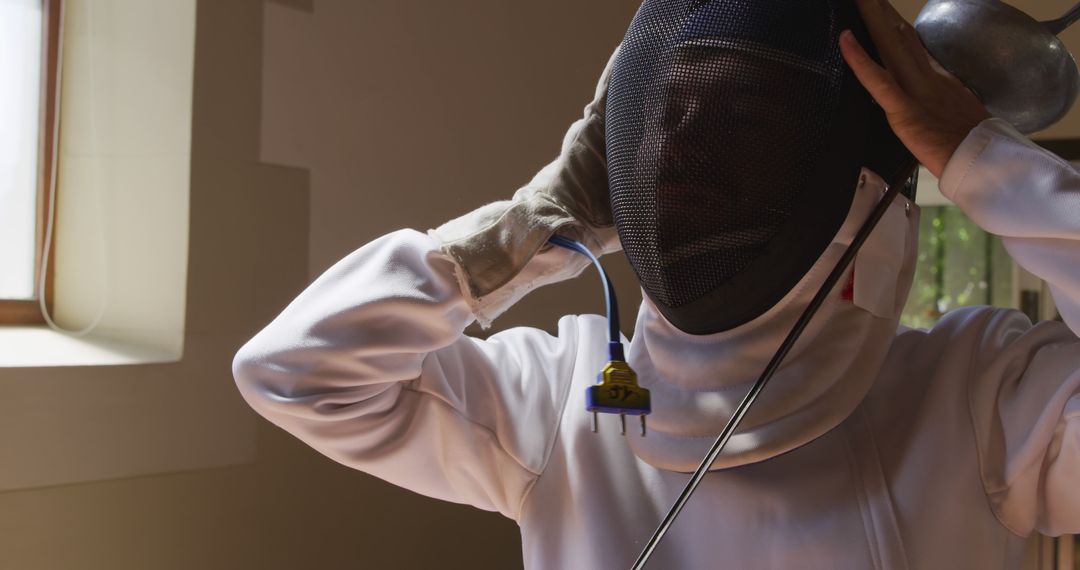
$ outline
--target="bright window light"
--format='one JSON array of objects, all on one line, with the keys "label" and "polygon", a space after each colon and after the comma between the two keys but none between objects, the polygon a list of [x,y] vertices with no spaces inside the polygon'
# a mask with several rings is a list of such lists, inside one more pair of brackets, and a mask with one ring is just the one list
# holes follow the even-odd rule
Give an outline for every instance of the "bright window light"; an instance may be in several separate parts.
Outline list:
[{"label": "bright window light", "polygon": [[0,0],[0,237],[0,299],[34,299],[35,252],[41,89],[43,0]]}]

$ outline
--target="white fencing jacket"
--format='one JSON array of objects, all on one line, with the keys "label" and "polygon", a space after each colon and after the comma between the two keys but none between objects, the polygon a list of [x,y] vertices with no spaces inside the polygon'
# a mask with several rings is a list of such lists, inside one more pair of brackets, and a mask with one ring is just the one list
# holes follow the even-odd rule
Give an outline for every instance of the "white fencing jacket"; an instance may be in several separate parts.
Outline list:
[{"label": "white fencing jacket", "polygon": [[[1026,534],[1080,532],[1080,344],[1074,331],[1080,330],[1080,176],[1069,164],[1033,145],[1000,120],[988,120],[971,132],[946,169],[940,189],[984,229],[1000,236],[1018,263],[1048,281],[1065,321],[1033,324],[1018,311],[985,307],[956,310],[929,331],[896,328],[914,258],[918,208],[897,201],[806,334],[657,551],[650,569],[1016,569]],[[402,230],[365,245],[326,272],[237,354],[233,370],[245,399],[265,417],[334,460],[426,495],[501,512],[522,528],[524,564],[529,569],[627,569],[707,447],[772,352],[881,192],[881,180],[867,172],[845,226],[810,274],[772,312],[733,331],[708,336],[687,336],[670,326],[647,301],[643,304],[627,358],[654,396],[649,436],[620,435],[615,418],[601,417],[600,433],[592,433],[583,395],[606,361],[606,321],[600,316],[563,316],[556,335],[518,327],[482,340],[462,335],[475,316],[448,258],[432,235]],[[567,253],[551,249],[537,254],[536,267],[549,267]]]}]

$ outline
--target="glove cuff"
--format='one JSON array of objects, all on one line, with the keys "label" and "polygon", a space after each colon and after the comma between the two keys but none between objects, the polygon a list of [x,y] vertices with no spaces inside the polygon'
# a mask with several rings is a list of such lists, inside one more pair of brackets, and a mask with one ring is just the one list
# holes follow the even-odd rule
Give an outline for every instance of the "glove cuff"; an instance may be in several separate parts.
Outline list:
[{"label": "glove cuff", "polygon": [[[430,231],[429,235],[439,244],[440,250],[454,262],[456,275],[462,292],[481,326],[488,328],[492,321],[533,289],[577,276],[591,263],[584,255],[552,246],[546,242],[556,232],[581,242],[598,256],[618,248],[618,239],[613,228],[587,230],[564,210],[539,193],[528,200],[501,201],[489,204]],[[599,239],[592,234],[598,231],[607,239]]]}]

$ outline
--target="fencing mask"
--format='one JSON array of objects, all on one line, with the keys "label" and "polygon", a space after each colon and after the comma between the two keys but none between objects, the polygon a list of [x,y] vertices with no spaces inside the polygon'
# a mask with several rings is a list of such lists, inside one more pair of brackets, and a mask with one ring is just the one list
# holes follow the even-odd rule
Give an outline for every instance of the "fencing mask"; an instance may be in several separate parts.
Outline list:
[{"label": "fencing mask", "polygon": [[890,184],[902,183],[916,163],[891,132],[883,114],[847,67],[839,51],[839,32],[850,28],[865,47],[873,48],[852,0],[645,0],[632,22],[613,67],[608,96],[606,135],[613,214],[623,247],[647,295],[671,323],[688,334],[707,334],[728,330],[762,315],[789,292],[820,256],[845,220],[863,166],[875,171]]}]

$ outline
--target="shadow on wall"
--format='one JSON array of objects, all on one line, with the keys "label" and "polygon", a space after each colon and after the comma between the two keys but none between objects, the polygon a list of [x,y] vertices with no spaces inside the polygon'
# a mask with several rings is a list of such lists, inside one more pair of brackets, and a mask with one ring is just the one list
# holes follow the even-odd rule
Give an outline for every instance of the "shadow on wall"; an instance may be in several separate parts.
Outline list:
[{"label": "shadow on wall", "polygon": [[[557,1],[541,3],[510,3],[487,0],[456,2],[381,0],[360,2],[319,1],[312,13],[269,3],[265,21],[261,160],[302,167],[311,171],[309,270],[311,279],[358,246],[388,232],[406,227],[424,231],[492,200],[506,199],[558,153],[565,131],[592,98],[598,78],[638,6],[622,0]],[[603,311],[603,291],[592,268],[580,279],[536,291],[495,323],[496,330],[523,323],[553,331],[560,315]],[[632,327],[640,295],[636,280],[621,254],[604,259],[619,289],[627,328]]]}]

